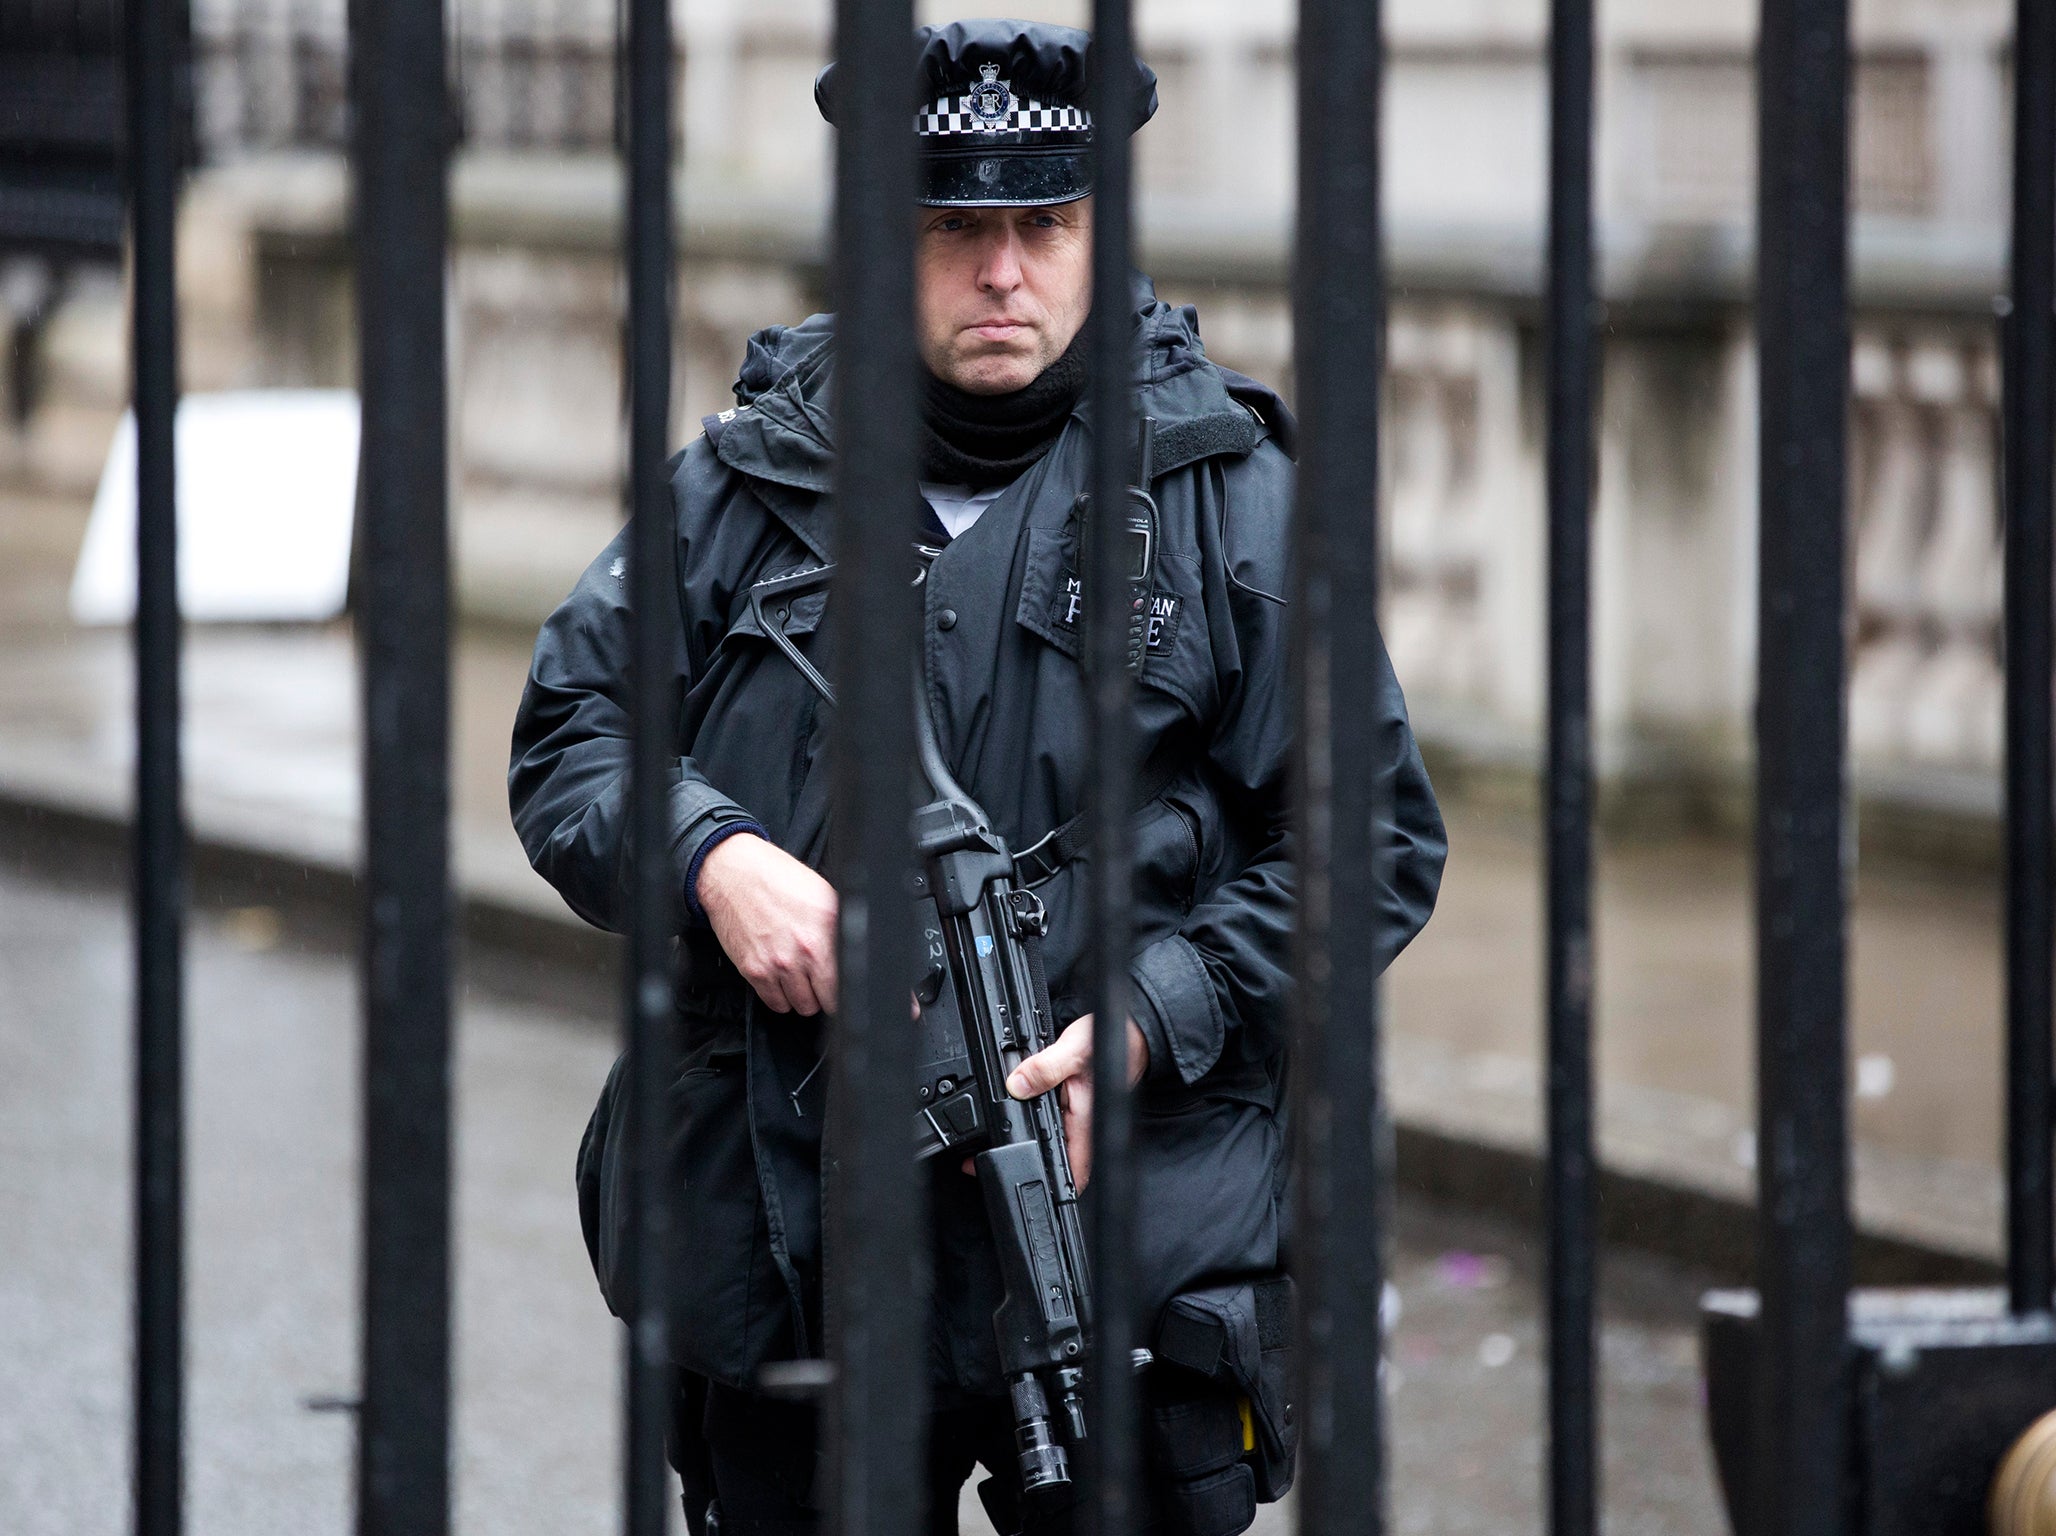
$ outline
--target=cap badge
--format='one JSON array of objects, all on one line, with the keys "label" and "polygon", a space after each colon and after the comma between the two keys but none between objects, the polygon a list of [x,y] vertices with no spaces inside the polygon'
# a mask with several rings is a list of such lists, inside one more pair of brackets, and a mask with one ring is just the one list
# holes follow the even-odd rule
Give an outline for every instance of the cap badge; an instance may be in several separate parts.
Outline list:
[{"label": "cap badge", "polygon": [[988,63],[979,66],[981,78],[971,89],[964,101],[976,130],[995,131],[1005,128],[1014,101],[1009,82],[997,79],[999,66]]}]

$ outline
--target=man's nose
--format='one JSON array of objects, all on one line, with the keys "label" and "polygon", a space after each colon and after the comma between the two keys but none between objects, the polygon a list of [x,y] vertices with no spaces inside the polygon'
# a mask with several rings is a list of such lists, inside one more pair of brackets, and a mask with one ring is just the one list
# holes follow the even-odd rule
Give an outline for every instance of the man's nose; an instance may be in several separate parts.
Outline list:
[{"label": "man's nose", "polygon": [[979,276],[979,285],[985,292],[1010,293],[1021,284],[1018,237],[1010,223],[1004,226],[986,246]]}]

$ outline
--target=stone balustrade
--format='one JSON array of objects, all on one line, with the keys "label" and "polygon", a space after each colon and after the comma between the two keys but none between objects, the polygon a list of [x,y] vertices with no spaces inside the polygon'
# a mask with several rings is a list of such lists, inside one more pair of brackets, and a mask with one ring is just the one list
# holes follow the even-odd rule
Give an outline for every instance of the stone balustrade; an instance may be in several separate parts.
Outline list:
[{"label": "stone balustrade", "polygon": [[[1606,299],[1595,525],[1595,718],[1600,771],[1611,782],[1664,786],[1729,811],[1746,781],[1754,674],[1754,357],[1749,318],[1750,12],[1745,0],[1626,0],[1608,10],[1600,66],[1601,289]],[[1852,455],[1852,768],[1866,800],[1990,815],[2001,740],[1993,295],[2001,283],[2006,8],[2000,0],[1880,3],[1857,11]],[[1387,197],[1392,288],[1383,462],[1386,637],[1423,729],[1445,763],[1532,772],[1542,717],[1542,433],[1538,313],[1545,101],[1540,0],[1391,0]],[[468,145],[454,176],[453,318],[460,597],[473,614],[532,623],[611,533],[618,514],[619,181],[611,162],[610,0],[457,0],[454,22]],[[216,161],[188,197],[189,281],[210,295],[189,325],[206,384],[347,382],[352,373],[343,168],[331,149],[340,132],[341,0],[194,0],[202,59],[201,134]],[[683,0],[677,435],[720,406],[748,332],[821,306],[828,138],[808,91],[826,49],[826,0]],[[1168,0],[1141,6],[1138,35],[1162,77],[1163,111],[1139,141],[1142,258],[1168,298],[1196,303],[1214,356],[1275,383],[1292,376],[1287,250],[1292,198],[1293,49],[1285,0]],[[36,475],[38,422],[104,417],[119,398],[118,328],[61,311],[47,327],[49,396],[26,421],[0,427],[0,480]],[[1083,2],[1030,8],[1076,21]],[[109,285],[73,283],[103,309]]]},{"label": "stone balustrade", "polygon": [[2001,546],[1997,495],[1997,366],[1990,330],[1871,325],[1862,329],[1854,355],[1853,494],[1856,631],[1850,702],[1851,757],[1859,767],[1911,764],[1989,771],[2001,760],[2003,708],[1999,650]]},{"label": "stone balustrade", "polygon": [[[1534,224],[1540,217],[1544,159],[1546,6],[1539,0],[1393,0],[1388,6],[1387,202],[1394,218]],[[1599,203],[1602,216],[1667,224],[1747,221],[1754,157],[1753,0],[1618,0],[1599,19]],[[1901,219],[1992,220],[2002,213],[2008,7],[2003,0],[1885,0],[1855,7],[1854,193],[1859,212]],[[1291,0],[1142,0],[1136,20],[1140,47],[1161,75],[1161,112],[1138,142],[1138,182],[1164,197],[1273,213],[1291,204],[1296,64]],[[818,205],[827,184],[829,134],[812,109],[809,86],[829,47],[829,0],[674,0],[681,132],[687,169],[698,182]],[[452,68],[466,142],[477,150],[605,151],[613,142],[613,0],[450,0]],[[342,146],[346,0],[194,0],[202,150],[216,162],[255,149]],[[1025,13],[1083,25],[1086,0],[1043,0]],[[954,7],[923,3],[925,20],[954,14]]]}]

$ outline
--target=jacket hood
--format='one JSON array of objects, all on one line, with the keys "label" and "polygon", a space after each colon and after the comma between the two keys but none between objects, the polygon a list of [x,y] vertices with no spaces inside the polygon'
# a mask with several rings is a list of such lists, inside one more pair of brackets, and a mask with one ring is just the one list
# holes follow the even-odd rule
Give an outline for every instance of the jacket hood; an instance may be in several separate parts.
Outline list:
[{"label": "jacket hood", "polygon": [[732,389],[739,407],[750,405],[781,384],[794,369],[807,360],[823,353],[833,336],[833,315],[815,314],[793,326],[775,325],[758,331],[750,337]]},{"label": "jacket hood", "polygon": [[[1137,273],[1132,295],[1142,342],[1138,389],[1141,414],[1155,418],[1155,474],[1165,474],[1207,457],[1248,455],[1267,434],[1290,454],[1296,448],[1296,424],[1282,398],[1266,385],[1209,362],[1200,339],[1196,309],[1159,300],[1150,279]],[[802,491],[827,493],[833,478],[832,380],[834,316],[820,313],[792,326],[771,326],[750,337],[733,387],[738,406],[704,423],[719,459],[757,480]],[[1090,424],[1089,396],[1073,414]]]}]

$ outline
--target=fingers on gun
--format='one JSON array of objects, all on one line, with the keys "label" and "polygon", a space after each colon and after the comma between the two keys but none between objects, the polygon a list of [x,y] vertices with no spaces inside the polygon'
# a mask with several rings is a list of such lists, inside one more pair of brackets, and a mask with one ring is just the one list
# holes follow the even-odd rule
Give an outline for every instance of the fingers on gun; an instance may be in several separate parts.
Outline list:
[{"label": "fingers on gun", "polygon": [[1048,1050],[1025,1059],[1009,1076],[1006,1084],[1007,1090],[1014,1098],[1025,1101],[1046,1092],[1063,1080],[1066,1073],[1054,1059],[1058,1048],[1054,1046]]},{"label": "fingers on gun", "polygon": [[1062,1098],[1064,1133],[1074,1187],[1082,1192],[1088,1183],[1091,1171],[1092,1082],[1087,1072],[1067,1079],[1062,1088]]},{"label": "fingers on gun", "polygon": [[1092,1052],[1091,1015],[1086,1015],[1069,1025],[1048,1048],[1022,1062],[1008,1078],[1008,1091],[1019,1100],[1031,1098],[1089,1070]]}]

